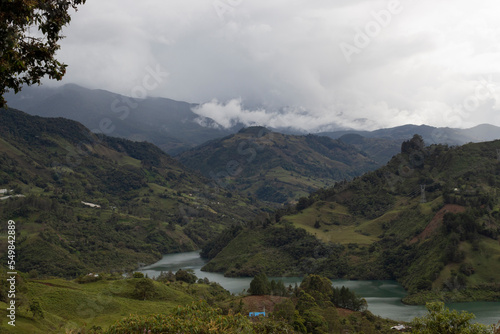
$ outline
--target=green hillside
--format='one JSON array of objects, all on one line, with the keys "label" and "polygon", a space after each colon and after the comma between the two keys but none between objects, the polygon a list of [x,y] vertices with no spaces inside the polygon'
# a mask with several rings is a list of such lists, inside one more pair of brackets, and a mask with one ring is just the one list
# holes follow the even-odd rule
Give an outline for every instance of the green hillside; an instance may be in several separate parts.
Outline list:
[{"label": "green hillside", "polygon": [[[1,221],[15,220],[16,226],[17,270],[34,271],[41,275],[74,276],[96,270],[128,270],[137,268],[138,263],[152,263],[166,253],[198,249],[215,233],[232,223],[251,219],[259,210],[237,195],[210,186],[209,180],[186,171],[182,165],[152,144],[95,135],[79,123],[60,118],[49,119],[31,116],[16,110],[0,110],[0,189],[5,189],[0,202],[0,217]],[[3,260],[7,247],[7,225],[3,224],[0,231],[0,247]]]},{"label": "green hillside", "polygon": [[[459,147],[436,145],[425,147],[418,136],[402,144],[402,153],[396,156],[384,167],[348,182],[343,182],[300,199],[296,206],[279,210],[274,217],[236,233],[233,241],[223,238],[227,233],[207,244],[202,254],[211,260],[204,268],[232,275],[246,275],[250,272],[266,271],[269,275],[279,274],[318,273],[334,278],[369,279],[398,279],[412,295],[406,302],[424,302],[430,299],[453,300],[500,300],[500,209],[499,205],[500,183],[500,163],[498,156],[500,141],[470,144]],[[226,247],[213,247],[218,243]]]},{"label": "green hillside", "polygon": [[339,141],[328,138],[311,135],[303,136],[288,135],[272,132],[262,127],[251,127],[242,130],[238,133],[219,140],[214,140],[186,152],[179,156],[180,161],[188,167],[201,172],[205,176],[214,178],[218,184],[227,189],[235,189],[244,194],[250,195],[255,194],[259,200],[274,203],[283,203],[295,200],[317,189],[332,185],[337,181],[353,178],[367,171],[375,169],[378,165],[364,153],[351,146]]},{"label": "green hillside", "polygon": [[[144,333],[306,333],[338,333],[342,331],[372,333],[391,333],[396,321],[376,317],[366,309],[366,302],[348,289],[334,288],[327,278],[316,276],[306,277],[299,287],[282,287],[280,294],[270,291],[265,295],[232,295],[218,284],[204,279],[198,279],[188,271],[181,270],[176,273],[165,273],[162,278],[154,280],[142,277],[125,278],[118,275],[101,274],[96,277],[86,275],[75,280],[29,278],[23,274],[17,276],[16,312],[15,327],[3,322],[0,326],[0,333],[64,333],[68,334],[85,333],[91,334]],[[6,286],[2,283],[0,287],[0,316],[8,320]],[[247,313],[265,308],[267,317],[250,318]],[[0,273],[1,282],[6,282],[5,273]],[[270,282],[266,280],[267,285],[272,286],[275,282]]]},{"label": "green hillside", "polygon": [[[8,329],[8,333],[103,333],[99,329],[105,330],[117,321],[131,314],[142,315],[169,313],[180,305],[187,305],[202,298],[212,302],[224,300],[230,297],[229,293],[217,284],[201,281],[196,284],[188,284],[182,281],[166,282],[155,281],[145,278],[124,278],[119,275],[110,275],[102,274],[96,278],[85,276],[77,280],[70,281],[62,279],[35,279],[18,276],[17,283],[18,292],[16,300],[17,314],[15,327],[4,325],[3,330]],[[2,309],[0,313],[4,319],[7,314],[7,305],[4,301],[5,290],[2,284],[0,291],[0,305]],[[40,312],[35,314],[30,307],[38,303]],[[0,334],[4,332],[0,327]],[[4,281],[5,276],[0,274]]]}]

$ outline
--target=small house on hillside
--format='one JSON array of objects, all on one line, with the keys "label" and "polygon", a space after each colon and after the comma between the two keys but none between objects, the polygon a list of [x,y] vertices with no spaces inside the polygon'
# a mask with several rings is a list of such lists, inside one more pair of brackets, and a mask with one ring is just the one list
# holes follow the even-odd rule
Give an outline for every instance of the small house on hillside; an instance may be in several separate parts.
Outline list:
[{"label": "small house on hillside", "polygon": [[82,201],[81,202],[82,204],[93,208],[101,208],[101,206],[97,204],[90,203]]},{"label": "small house on hillside", "polygon": [[249,313],[249,317],[253,317],[264,316],[265,318],[266,314],[265,311],[263,312],[251,312]]},{"label": "small house on hillside", "polygon": [[401,332],[405,332],[407,329],[408,328],[404,325],[400,324],[399,325],[391,327],[391,329]]},{"label": "small house on hillside", "polygon": [[264,305],[262,312],[251,312],[249,313],[249,317],[253,317],[264,316],[265,318],[266,314],[266,310]]}]

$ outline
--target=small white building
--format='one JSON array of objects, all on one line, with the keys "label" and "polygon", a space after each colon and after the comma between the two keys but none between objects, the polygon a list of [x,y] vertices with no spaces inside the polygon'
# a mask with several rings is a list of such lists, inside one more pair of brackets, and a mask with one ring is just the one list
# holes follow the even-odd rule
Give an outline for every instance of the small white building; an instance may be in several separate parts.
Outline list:
[{"label": "small white building", "polygon": [[82,201],[81,202],[81,203],[87,206],[94,208],[101,208],[101,206],[97,204],[90,203]]},{"label": "small white building", "polygon": [[399,324],[399,325],[391,327],[391,329],[399,331],[406,331],[406,329],[407,329],[405,325]]}]

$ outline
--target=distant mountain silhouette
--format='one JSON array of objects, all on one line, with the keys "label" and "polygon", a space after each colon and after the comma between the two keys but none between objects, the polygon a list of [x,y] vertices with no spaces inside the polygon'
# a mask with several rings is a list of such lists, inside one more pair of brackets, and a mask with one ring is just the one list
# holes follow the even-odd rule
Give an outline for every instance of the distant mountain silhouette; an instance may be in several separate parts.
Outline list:
[{"label": "distant mountain silhouette", "polygon": [[9,107],[19,109],[33,115],[48,117],[63,117],[80,122],[94,132],[103,132],[108,135],[125,138],[136,141],[148,141],[158,146],[169,154],[175,154],[209,140],[227,135],[233,132],[222,128],[217,129],[214,121],[208,118],[201,117],[190,110],[197,105],[163,98],[134,99],[103,90],[93,90],[70,84],[58,88],[44,87],[25,87],[22,92],[16,95],[8,93],[7,98]]},{"label": "distant mountain silhouette", "polygon": [[426,145],[436,144],[461,145],[472,142],[482,142],[500,139],[500,127],[488,124],[482,124],[469,129],[447,128],[439,128],[426,125],[413,125],[409,124],[392,128],[382,129],[371,131],[364,131],[348,130],[318,133],[318,135],[327,136],[334,139],[338,139],[346,143],[354,146],[358,149],[367,153],[373,160],[382,165],[389,161],[391,157],[400,152],[402,142],[411,138],[414,134],[418,134],[422,136]]}]

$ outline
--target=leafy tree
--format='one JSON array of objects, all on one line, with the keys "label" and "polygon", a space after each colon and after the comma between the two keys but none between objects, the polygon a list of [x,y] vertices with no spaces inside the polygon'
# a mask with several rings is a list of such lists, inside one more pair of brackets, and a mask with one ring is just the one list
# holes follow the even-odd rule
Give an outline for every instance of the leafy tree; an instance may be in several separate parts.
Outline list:
[{"label": "leafy tree", "polygon": [[296,309],[302,314],[306,311],[310,309],[318,306],[313,296],[302,290],[299,293],[299,297],[297,302]]},{"label": "leafy tree", "polygon": [[287,299],[282,302],[276,305],[275,306],[274,311],[272,314],[273,317],[277,319],[283,319],[287,321],[288,323],[292,324],[294,320],[295,312],[295,306],[291,300]]},{"label": "leafy tree", "polygon": [[401,146],[401,153],[410,153],[413,151],[421,151],[424,149],[425,145],[424,141],[421,135],[415,134],[412,139],[408,141],[404,141]]},{"label": "leafy tree", "polygon": [[144,278],[144,274],[141,272],[134,272],[133,274],[133,278]]},{"label": "leafy tree", "polygon": [[261,274],[256,275],[250,284],[249,293],[253,295],[266,295],[270,293],[271,291],[271,287],[267,277],[264,273],[259,273]]},{"label": "leafy tree", "polygon": [[164,272],[162,271],[158,277],[156,279],[157,281],[164,282],[173,282],[177,279],[175,279],[175,275],[172,271]]},{"label": "leafy tree", "polygon": [[186,270],[180,269],[176,272],[175,276],[175,280],[177,281],[181,281],[185,282],[189,284],[193,284],[195,283],[197,279],[196,275],[191,271],[193,270]]},{"label": "leafy tree", "polygon": [[300,284],[300,288],[306,292],[314,296],[316,300],[321,300],[330,299],[330,297],[333,293],[333,289],[331,281],[327,278],[319,275],[311,274],[306,276]]},{"label": "leafy tree", "polygon": [[41,306],[38,300],[34,300],[30,303],[29,308],[29,309],[32,314],[32,318],[34,318],[37,316],[40,318],[44,318],[44,314]]},{"label": "leafy tree", "polygon": [[145,300],[151,298],[154,294],[155,289],[154,284],[152,280],[148,278],[141,278],[136,282],[134,291],[133,292],[134,297],[138,299]]},{"label": "leafy tree", "polygon": [[[53,79],[60,80],[65,73],[66,65],[61,63],[54,58],[56,52],[60,47],[58,43],[63,37],[61,33],[62,28],[69,23],[71,18],[68,11],[72,8],[76,10],[77,5],[85,4],[85,0],[71,0],[67,1],[41,0],[32,1],[28,0],[0,1],[0,107],[4,107],[6,101],[2,95],[12,88],[16,93],[25,85],[39,84],[42,78],[46,75]],[[35,35],[31,29],[37,27],[40,33]]]},{"label": "leafy tree", "polygon": [[475,318],[474,314],[463,311],[459,312],[456,310],[450,311],[447,307],[446,309],[443,302],[436,302],[434,303],[428,303],[426,307],[429,313],[422,317],[418,317],[413,320],[411,324],[414,333],[425,334],[483,334],[492,333],[493,329],[494,328],[479,324],[472,324],[471,320]]},{"label": "leafy tree", "polygon": [[348,290],[350,289],[343,286],[340,288],[337,287],[333,288],[333,295],[331,300],[334,305],[338,307],[349,309],[355,311],[365,311],[367,308],[367,303],[365,299],[357,296],[355,292]]},{"label": "leafy tree", "polygon": [[284,284],[282,280],[278,280],[278,281],[274,290],[273,289],[273,294],[275,295],[284,297],[288,295],[288,293],[287,289]]}]

